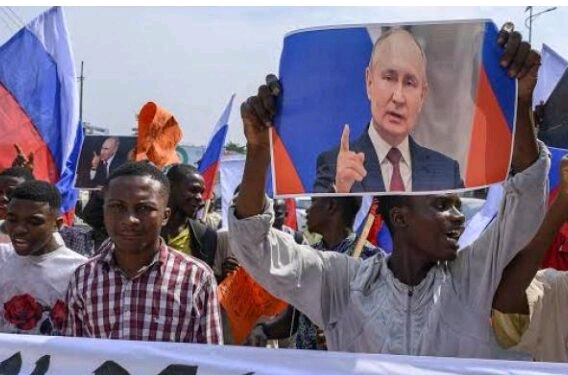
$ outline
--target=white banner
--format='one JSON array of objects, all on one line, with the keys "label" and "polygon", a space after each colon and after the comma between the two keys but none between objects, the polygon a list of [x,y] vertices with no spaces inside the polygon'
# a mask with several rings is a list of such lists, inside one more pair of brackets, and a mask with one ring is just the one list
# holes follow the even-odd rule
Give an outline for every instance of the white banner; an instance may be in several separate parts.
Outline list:
[{"label": "white banner", "polygon": [[313,375],[378,374],[417,375],[480,374],[489,375],[568,374],[568,365],[562,364],[447,358],[345,353],[282,349],[270,349],[246,347],[112,340],[0,334],[0,375],[41,375],[46,374],[67,375],[90,374],[121,375],[288,375]]}]

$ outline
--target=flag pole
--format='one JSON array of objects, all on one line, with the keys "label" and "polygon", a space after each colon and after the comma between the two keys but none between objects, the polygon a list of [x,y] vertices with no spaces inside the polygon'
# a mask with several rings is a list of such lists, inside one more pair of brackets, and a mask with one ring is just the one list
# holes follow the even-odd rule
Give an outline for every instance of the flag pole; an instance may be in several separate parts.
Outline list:
[{"label": "flag pole", "polygon": [[207,199],[205,202],[205,205],[204,205],[202,217],[201,216],[202,221],[205,221],[211,203],[211,199]]},{"label": "flag pole", "polygon": [[373,224],[378,206],[378,200],[375,198],[373,198],[373,202],[370,209],[360,236],[358,239],[352,256],[356,258],[359,258],[362,252],[363,247],[367,240],[367,237]]}]

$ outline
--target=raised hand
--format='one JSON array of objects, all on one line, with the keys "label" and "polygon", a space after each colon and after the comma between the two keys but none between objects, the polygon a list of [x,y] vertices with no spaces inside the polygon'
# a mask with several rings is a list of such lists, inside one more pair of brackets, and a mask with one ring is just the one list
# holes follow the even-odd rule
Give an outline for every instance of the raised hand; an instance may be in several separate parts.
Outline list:
[{"label": "raised hand", "polygon": [[241,106],[241,115],[243,122],[245,136],[247,140],[247,146],[252,147],[269,148],[269,127],[273,125],[272,120],[276,112],[276,97],[280,94],[281,90],[279,82],[275,75],[271,74],[266,77],[266,84],[260,86],[257,95],[249,97]]},{"label": "raised hand", "polygon": [[18,144],[14,144],[15,149],[17,154],[12,163],[13,168],[14,167],[16,166],[28,168],[29,170],[33,172],[34,166],[34,156],[33,152],[30,152],[28,156],[26,157],[22,150],[19,146]]},{"label": "raised hand", "polygon": [[540,56],[538,52],[531,49],[531,45],[527,42],[522,40],[522,36],[518,31],[514,31],[514,25],[508,21],[503,26],[498,35],[498,44],[505,49],[500,62],[501,66],[507,69],[510,77],[518,79],[518,99],[522,101],[532,101],[532,95],[536,84],[538,71],[540,64]]},{"label": "raised hand", "polygon": [[96,170],[101,160],[100,157],[101,156],[97,154],[96,151],[93,151],[93,157],[91,163],[91,168],[94,170]]},{"label": "raised hand", "polygon": [[349,134],[350,132],[349,125],[345,125],[341,137],[341,141],[336,164],[335,191],[338,193],[349,193],[352,187],[355,182],[361,182],[365,177],[367,173],[364,167],[364,161],[365,157],[364,153],[357,153],[349,150]]}]

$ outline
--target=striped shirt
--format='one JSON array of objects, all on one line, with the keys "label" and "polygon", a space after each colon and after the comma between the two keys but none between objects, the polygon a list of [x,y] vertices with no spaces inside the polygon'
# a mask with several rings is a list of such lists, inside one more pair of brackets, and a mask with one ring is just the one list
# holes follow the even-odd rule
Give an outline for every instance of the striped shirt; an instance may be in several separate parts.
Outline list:
[{"label": "striped shirt", "polygon": [[131,279],[119,268],[113,256],[114,244],[110,241],[100,249],[100,253],[76,270],[71,280],[67,294],[68,315],[66,331],[67,336],[136,340],[222,344],[222,331],[216,290],[217,286],[212,271],[205,263],[171,249],[161,240],[160,249],[151,263],[143,268]]}]

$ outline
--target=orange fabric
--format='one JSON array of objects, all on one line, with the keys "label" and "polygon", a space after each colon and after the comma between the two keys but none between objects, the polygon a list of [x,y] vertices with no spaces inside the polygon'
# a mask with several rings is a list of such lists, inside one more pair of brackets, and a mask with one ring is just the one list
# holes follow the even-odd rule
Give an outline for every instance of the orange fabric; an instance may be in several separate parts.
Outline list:
[{"label": "orange fabric", "polygon": [[181,129],[175,117],[169,112],[160,106],[153,102],[148,102],[141,108],[138,118],[138,135],[135,160],[149,160],[157,166],[162,168],[170,164],[179,163],[180,161],[176,153],[176,147],[182,137]]},{"label": "orange fabric", "polygon": [[302,194],[305,190],[292,161],[285,147],[276,131],[272,127],[272,132],[275,180],[274,193],[277,194]]},{"label": "orange fabric", "polygon": [[497,100],[490,85],[489,81],[483,68],[481,68],[476,102],[477,104],[474,116],[474,120],[470,145],[465,183],[466,187],[487,185],[505,180],[508,167],[510,162],[512,143],[512,136]]},{"label": "orange fabric", "polygon": [[220,304],[225,310],[229,319],[232,333],[235,343],[242,344],[248,336],[259,318],[262,316],[273,316],[278,314],[284,310],[288,305],[284,302],[272,296],[257,283],[252,278],[241,266],[239,269],[228,276],[218,287],[218,292]]}]

